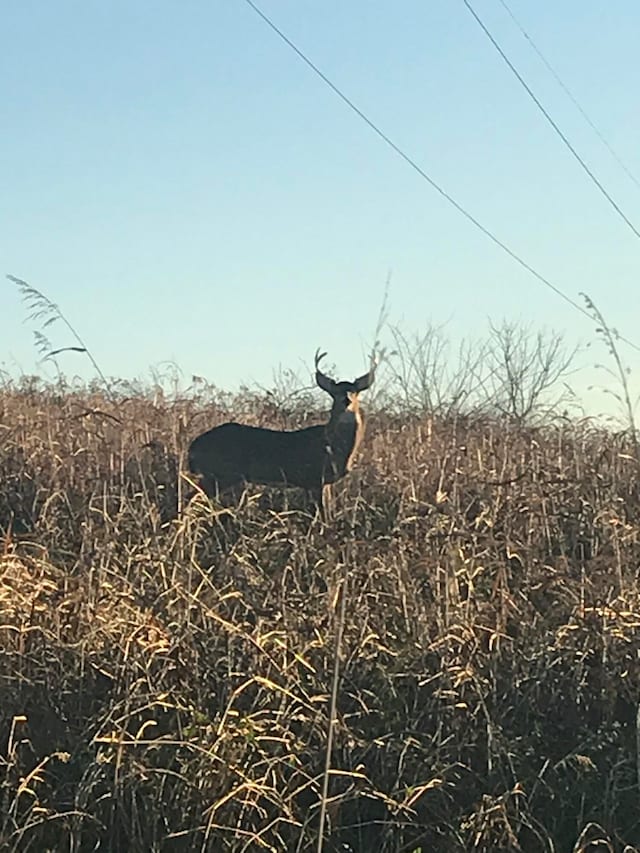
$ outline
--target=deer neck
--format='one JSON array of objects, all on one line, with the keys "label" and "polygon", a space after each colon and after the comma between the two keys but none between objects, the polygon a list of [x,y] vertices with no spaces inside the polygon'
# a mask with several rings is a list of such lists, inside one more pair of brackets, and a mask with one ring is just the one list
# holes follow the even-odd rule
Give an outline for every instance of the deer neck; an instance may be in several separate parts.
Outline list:
[{"label": "deer neck", "polygon": [[326,429],[328,442],[335,464],[345,471],[351,470],[355,454],[362,439],[364,428],[364,420],[359,409],[356,405],[346,410],[332,410],[331,417]]}]

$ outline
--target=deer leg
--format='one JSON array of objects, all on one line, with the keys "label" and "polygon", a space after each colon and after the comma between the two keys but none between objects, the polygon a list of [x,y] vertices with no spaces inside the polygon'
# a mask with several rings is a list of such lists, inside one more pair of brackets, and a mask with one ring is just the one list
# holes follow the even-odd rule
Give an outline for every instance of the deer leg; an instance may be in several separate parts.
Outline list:
[{"label": "deer leg", "polygon": [[319,488],[312,488],[308,490],[307,494],[310,501],[315,510],[314,516],[319,515],[324,522],[324,512],[323,489],[321,485]]},{"label": "deer leg", "polygon": [[316,494],[316,502],[321,520],[325,523],[329,523],[332,515],[331,508],[331,492],[329,484],[322,484]]},{"label": "deer leg", "polygon": [[324,487],[324,492],[325,516],[328,523],[333,519],[334,495],[332,488],[330,484],[326,484]]}]

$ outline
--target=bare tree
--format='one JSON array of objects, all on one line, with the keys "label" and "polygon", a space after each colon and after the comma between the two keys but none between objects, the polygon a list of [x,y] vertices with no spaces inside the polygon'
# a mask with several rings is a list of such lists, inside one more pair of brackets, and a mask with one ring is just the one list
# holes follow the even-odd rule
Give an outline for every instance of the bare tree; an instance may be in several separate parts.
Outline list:
[{"label": "bare tree", "polygon": [[475,403],[475,393],[479,387],[477,379],[482,370],[483,355],[482,346],[463,341],[454,354],[449,340],[444,334],[443,327],[429,324],[424,331],[408,335],[397,325],[389,327],[394,349],[389,355],[389,370],[391,383],[394,389],[394,395],[405,411],[417,413],[434,412],[442,414],[462,411]]},{"label": "bare tree", "polygon": [[563,334],[549,330],[532,333],[530,326],[504,320],[500,325],[490,324],[489,342],[485,350],[485,365],[488,373],[487,387],[493,408],[521,423],[548,412],[567,400],[570,393],[567,386],[559,387],[560,381],[567,376],[578,348],[567,349]]}]

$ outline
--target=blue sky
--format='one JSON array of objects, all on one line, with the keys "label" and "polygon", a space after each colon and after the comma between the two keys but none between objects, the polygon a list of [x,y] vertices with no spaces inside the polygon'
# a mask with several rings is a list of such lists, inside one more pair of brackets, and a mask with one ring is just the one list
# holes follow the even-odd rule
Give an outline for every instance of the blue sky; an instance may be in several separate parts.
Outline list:
[{"label": "blue sky", "polygon": [[[172,359],[182,370],[230,388],[244,380],[268,384],[279,364],[303,371],[320,345],[345,376],[359,372],[371,341],[386,280],[390,275],[389,318],[409,332],[445,322],[453,340],[484,335],[488,318],[522,320],[564,331],[570,344],[595,340],[590,323],[499,251],[386,146],[277,38],[243,0],[220,2],[22,2],[2,11],[0,179],[0,254],[2,271],[25,279],[59,304],[89,345],[106,375],[148,377],[150,367]],[[490,230],[576,300],[584,289],[600,304],[611,324],[640,345],[640,242],[602,197],[517,83],[460,0],[390,2],[261,0],[261,8],[385,133]],[[510,8],[633,173],[640,179],[640,6],[636,0],[537,2],[510,0]],[[475,0],[475,8],[556,121],[630,219],[640,228],[640,190],[621,169],[533,52],[499,0]],[[3,280],[1,367],[14,373],[39,369],[25,310],[12,283]],[[582,385],[594,379],[590,365],[607,357],[601,348],[582,357]],[[90,375],[88,364],[71,354],[62,364],[68,374]],[[73,342],[56,326],[50,331],[54,346]],[[640,366],[638,354],[623,347],[622,354],[632,367]]]}]

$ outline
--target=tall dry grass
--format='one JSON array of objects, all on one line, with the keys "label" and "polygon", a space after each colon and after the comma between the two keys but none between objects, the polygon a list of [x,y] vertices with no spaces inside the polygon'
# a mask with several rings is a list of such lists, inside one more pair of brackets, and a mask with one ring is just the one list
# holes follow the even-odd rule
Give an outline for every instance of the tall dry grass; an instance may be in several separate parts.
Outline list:
[{"label": "tall dry grass", "polygon": [[[629,850],[640,845],[639,774],[636,725],[640,680],[640,495],[638,467],[626,439],[584,423],[558,422],[533,430],[486,418],[447,419],[371,417],[357,472],[334,488],[334,522],[326,527],[310,517],[298,492],[249,491],[238,508],[213,507],[180,475],[185,449],[194,434],[229,417],[283,428],[311,420],[302,412],[276,410],[261,398],[164,401],[137,393],[108,399],[97,391],[23,383],[0,391],[0,849],[11,851],[314,851],[324,810],[324,851],[508,851]],[[336,647],[339,667],[329,777],[325,769]]]}]

